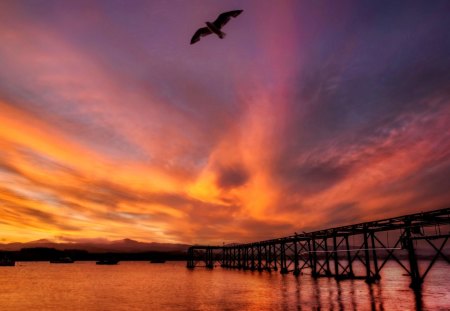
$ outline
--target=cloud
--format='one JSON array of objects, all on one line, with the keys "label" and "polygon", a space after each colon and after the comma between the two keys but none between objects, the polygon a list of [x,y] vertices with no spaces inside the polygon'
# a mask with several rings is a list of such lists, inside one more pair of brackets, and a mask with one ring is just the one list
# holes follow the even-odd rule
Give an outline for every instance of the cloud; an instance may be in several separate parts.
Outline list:
[{"label": "cloud", "polygon": [[239,187],[245,184],[249,178],[248,174],[245,169],[238,165],[233,166],[219,168],[217,183],[220,188],[227,189],[232,188]]},{"label": "cloud", "polygon": [[216,13],[218,4],[178,3],[174,14],[173,4],[161,2],[137,3],[125,7],[117,3],[100,4],[87,2],[67,3],[49,1],[39,6],[25,6],[20,3],[0,3],[0,67],[0,183],[0,228],[8,241],[22,241],[63,236],[68,239],[120,239],[126,237],[144,241],[206,243],[247,241],[291,234],[295,231],[309,230],[441,207],[448,201],[449,142],[450,60],[445,2],[412,2],[408,8],[394,3],[311,4],[306,2],[261,3],[251,1],[240,4],[247,13],[231,24],[226,41],[213,38],[193,47],[187,42],[200,21]]}]

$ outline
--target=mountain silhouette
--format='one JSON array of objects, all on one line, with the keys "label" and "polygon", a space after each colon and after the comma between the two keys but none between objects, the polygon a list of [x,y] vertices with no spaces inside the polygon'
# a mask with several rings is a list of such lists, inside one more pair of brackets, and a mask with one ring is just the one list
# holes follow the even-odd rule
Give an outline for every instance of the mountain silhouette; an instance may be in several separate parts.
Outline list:
[{"label": "mountain silhouette", "polygon": [[130,239],[125,239],[109,241],[93,241],[71,242],[55,242],[45,239],[38,240],[22,243],[18,242],[8,243],[0,243],[0,251],[17,251],[24,248],[33,248],[37,247],[44,248],[53,248],[58,250],[75,249],[85,250],[92,253],[114,252],[133,253],[154,251],[159,252],[185,252],[191,245],[184,244],[168,243],[146,242],[142,242]]}]

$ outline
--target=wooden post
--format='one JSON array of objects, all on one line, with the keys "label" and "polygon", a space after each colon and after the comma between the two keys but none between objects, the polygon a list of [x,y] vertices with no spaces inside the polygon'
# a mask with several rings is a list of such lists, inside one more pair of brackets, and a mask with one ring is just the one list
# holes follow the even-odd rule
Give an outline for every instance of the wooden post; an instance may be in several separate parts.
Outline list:
[{"label": "wooden post", "polygon": [[374,270],[375,270],[375,274],[374,276],[375,280],[380,280],[381,276],[380,278],[378,263],[376,249],[375,238],[375,234],[372,230],[370,234],[371,236],[372,251]]},{"label": "wooden post", "polygon": [[337,240],[336,233],[334,233],[333,236],[333,253],[335,278],[338,279],[339,279],[339,267],[338,263]]},{"label": "wooden post", "polygon": [[282,242],[280,246],[280,273],[283,274],[287,274],[288,272],[286,259],[285,246],[285,242]]},{"label": "wooden post", "polygon": [[294,269],[293,274],[296,276],[300,275],[299,262],[298,252],[297,241],[294,241]]},{"label": "wooden post", "polygon": [[403,243],[406,247],[408,251],[408,256],[410,268],[410,272],[411,280],[410,287],[415,289],[419,289],[421,287],[422,281],[419,270],[417,260],[413,243],[413,241],[411,238],[411,231],[410,227],[411,223],[409,220],[406,220],[405,223],[406,224],[404,238]]},{"label": "wooden post", "polygon": [[317,278],[318,277],[317,272],[317,259],[316,246],[316,242],[314,237],[312,240],[312,267],[311,265],[312,272],[311,274],[313,278]]},{"label": "wooden post", "polygon": [[371,275],[370,255],[369,250],[368,238],[367,225],[364,225],[363,235],[364,243],[365,263],[366,275],[366,279],[364,280],[368,283],[373,283],[374,280]]},{"label": "wooden post", "polygon": [[349,244],[348,235],[345,235],[346,249],[348,264],[348,276],[351,278],[355,277],[354,276],[352,265],[352,260],[350,252],[350,248]]}]

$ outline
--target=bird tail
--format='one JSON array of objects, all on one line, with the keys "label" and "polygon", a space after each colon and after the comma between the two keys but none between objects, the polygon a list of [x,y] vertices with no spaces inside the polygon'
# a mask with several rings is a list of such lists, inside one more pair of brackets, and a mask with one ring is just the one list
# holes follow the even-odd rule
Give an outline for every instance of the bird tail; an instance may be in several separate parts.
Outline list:
[{"label": "bird tail", "polygon": [[222,39],[226,36],[226,33],[222,32],[221,32],[219,36],[221,40]]}]

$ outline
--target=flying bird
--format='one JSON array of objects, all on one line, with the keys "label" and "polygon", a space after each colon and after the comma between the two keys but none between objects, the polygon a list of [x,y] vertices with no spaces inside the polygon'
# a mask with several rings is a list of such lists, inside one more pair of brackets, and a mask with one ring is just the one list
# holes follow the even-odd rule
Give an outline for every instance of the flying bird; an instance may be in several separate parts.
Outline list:
[{"label": "flying bird", "polygon": [[222,40],[226,34],[221,31],[221,28],[233,17],[235,18],[243,12],[243,10],[235,10],[220,14],[217,19],[213,22],[206,22],[207,27],[200,28],[196,31],[191,40],[190,44],[193,44],[199,41],[201,37],[214,33]]}]

